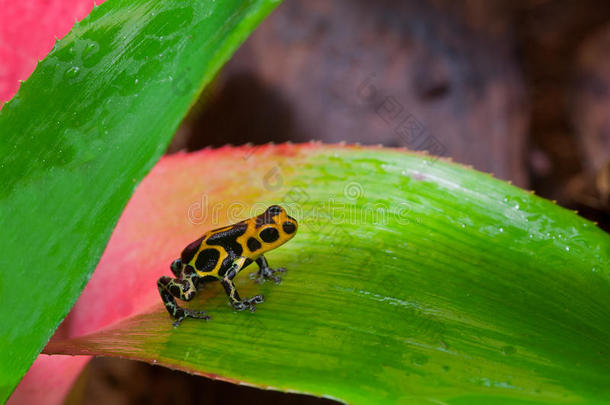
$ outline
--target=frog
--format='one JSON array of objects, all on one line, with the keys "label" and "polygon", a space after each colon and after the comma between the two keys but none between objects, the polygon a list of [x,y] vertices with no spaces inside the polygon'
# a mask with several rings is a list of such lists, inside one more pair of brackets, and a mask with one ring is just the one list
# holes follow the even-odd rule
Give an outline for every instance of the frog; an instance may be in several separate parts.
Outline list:
[{"label": "frog", "polygon": [[178,258],[171,263],[170,268],[175,277],[161,276],[157,282],[158,290],[165,307],[174,321],[172,326],[177,327],[187,318],[210,320],[210,316],[203,310],[193,310],[179,306],[175,300],[189,301],[193,299],[200,287],[209,282],[220,281],[234,310],[239,311],[248,310],[254,313],[257,304],[264,302],[263,294],[241,299],[233,281],[236,276],[251,263],[256,262],[259,268],[257,272],[250,273],[250,277],[260,284],[270,279],[278,285],[282,279],[281,275],[286,272],[285,268],[271,269],[264,254],[286,243],[296,235],[298,228],[297,220],[287,214],[286,210],[278,205],[271,205],[260,215],[223,227],[206,232],[202,236],[185,247]]}]

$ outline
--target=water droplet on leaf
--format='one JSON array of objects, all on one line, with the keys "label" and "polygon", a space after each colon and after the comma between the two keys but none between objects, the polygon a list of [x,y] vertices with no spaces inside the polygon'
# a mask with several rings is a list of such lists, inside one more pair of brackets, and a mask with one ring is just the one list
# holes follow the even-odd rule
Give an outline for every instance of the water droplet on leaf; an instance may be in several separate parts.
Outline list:
[{"label": "water droplet on leaf", "polygon": [[71,79],[72,79],[78,76],[80,71],[80,68],[76,66],[74,66],[72,67],[66,71],[65,76],[66,78]]}]

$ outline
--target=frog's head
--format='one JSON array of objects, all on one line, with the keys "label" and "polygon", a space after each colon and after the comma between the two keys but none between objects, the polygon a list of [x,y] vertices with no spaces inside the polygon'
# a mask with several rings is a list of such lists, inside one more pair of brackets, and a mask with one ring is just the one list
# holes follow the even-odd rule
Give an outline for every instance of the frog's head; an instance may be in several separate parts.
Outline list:
[{"label": "frog's head", "polygon": [[278,205],[272,205],[262,214],[256,217],[256,230],[258,238],[263,244],[263,251],[268,251],[277,247],[285,243],[294,237],[298,228],[298,224],[296,220],[288,215],[285,209]]}]

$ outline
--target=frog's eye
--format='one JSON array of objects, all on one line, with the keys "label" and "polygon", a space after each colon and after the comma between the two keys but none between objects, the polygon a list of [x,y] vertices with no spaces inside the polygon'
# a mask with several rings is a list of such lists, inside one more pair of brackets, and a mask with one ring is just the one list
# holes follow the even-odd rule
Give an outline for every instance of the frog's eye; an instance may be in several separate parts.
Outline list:
[{"label": "frog's eye", "polygon": [[287,221],[282,224],[282,228],[285,233],[290,234],[294,233],[296,230],[296,225],[292,222]]},{"label": "frog's eye", "polygon": [[175,259],[171,264],[171,266],[170,266],[173,271],[177,271],[180,270],[182,264],[181,259]]},{"label": "frog's eye", "polygon": [[272,205],[266,211],[269,215],[274,216],[281,214],[283,210],[282,207],[281,207],[277,205]]}]

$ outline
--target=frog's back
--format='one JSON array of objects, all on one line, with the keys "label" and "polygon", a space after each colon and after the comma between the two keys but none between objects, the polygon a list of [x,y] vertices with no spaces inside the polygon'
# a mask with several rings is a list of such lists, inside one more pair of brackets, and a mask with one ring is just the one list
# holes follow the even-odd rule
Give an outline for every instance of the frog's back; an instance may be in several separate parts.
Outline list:
[{"label": "frog's back", "polygon": [[183,251],[181,255],[181,261],[193,267],[200,276],[213,276],[219,278],[223,276],[223,270],[229,267],[233,261],[243,253],[243,249],[237,238],[244,234],[247,230],[248,224],[244,222],[206,232],[202,237],[189,244]]}]

